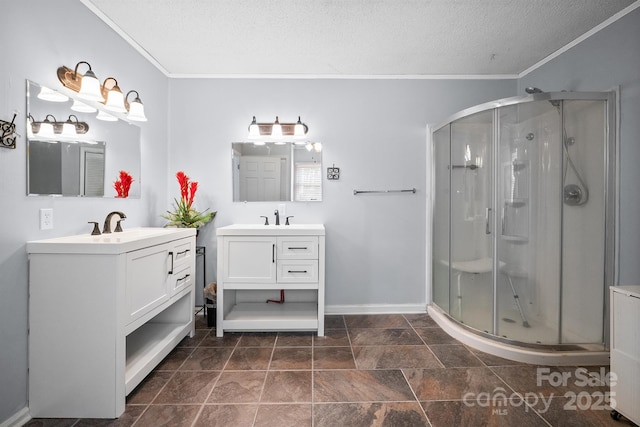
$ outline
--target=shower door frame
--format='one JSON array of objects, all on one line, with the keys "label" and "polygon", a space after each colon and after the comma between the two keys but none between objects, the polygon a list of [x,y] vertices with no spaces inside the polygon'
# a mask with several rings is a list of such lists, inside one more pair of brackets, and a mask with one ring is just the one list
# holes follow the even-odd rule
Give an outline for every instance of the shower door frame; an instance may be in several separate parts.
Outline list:
[{"label": "shower door frame", "polygon": [[[604,272],[602,292],[603,297],[602,342],[584,344],[602,344],[606,350],[609,346],[609,286],[618,286],[619,272],[619,207],[618,134],[618,88],[605,92],[544,92],[523,96],[509,97],[481,104],[459,111],[442,122],[429,127],[431,145],[431,170],[430,190],[432,195],[436,193],[434,154],[435,148],[434,133],[459,119],[488,110],[493,110],[493,137],[491,154],[497,161],[500,141],[500,107],[504,107],[538,101],[572,101],[576,100],[595,101],[605,101],[605,125],[604,134],[606,138],[604,152],[604,225],[605,229],[604,254]],[[499,274],[495,274],[498,270],[499,264],[497,234],[494,233],[493,256],[493,302],[492,313],[493,333],[487,333],[458,322],[455,318],[441,308],[447,317],[461,326],[479,335],[488,337],[494,340],[534,348],[553,348],[574,347],[574,344],[541,344],[517,341],[496,335],[498,318],[497,307]],[[493,163],[493,214],[492,222],[493,230],[498,230],[499,222],[498,213],[498,178],[500,172],[497,163]],[[430,200],[431,236],[435,227],[435,196]],[[451,289],[451,235],[449,231],[449,292]],[[428,264],[432,266],[430,300],[434,305],[433,296],[433,259],[428,259]],[[559,304],[559,337],[562,333],[562,304]],[[562,293],[564,283],[560,282],[558,292]],[[433,254],[431,246],[427,254]],[[433,246],[431,237],[428,245]],[[561,126],[565,125],[561,117]],[[451,217],[448,225],[451,227]]]}]

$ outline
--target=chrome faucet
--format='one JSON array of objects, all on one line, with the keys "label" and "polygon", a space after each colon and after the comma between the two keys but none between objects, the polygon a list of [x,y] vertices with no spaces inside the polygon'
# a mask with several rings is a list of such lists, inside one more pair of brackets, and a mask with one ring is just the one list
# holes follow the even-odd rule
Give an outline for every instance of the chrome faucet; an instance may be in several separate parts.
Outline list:
[{"label": "chrome faucet", "polygon": [[121,232],[122,230],[120,223],[120,222],[126,218],[126,216],[124,213],[117,211],[113,211],[108,214],[105,220],[103,229],[102,233],[104,234],[111,233],[111,225],[112,217],[117,214],[120,218],[117,223],[116,229],[113,231],[117,232]]},{"label": "chrome faucet", "polygon": [[280,225],[280,221],[279,212],[277,209],[274,211],[275,219],[275,225]]}]

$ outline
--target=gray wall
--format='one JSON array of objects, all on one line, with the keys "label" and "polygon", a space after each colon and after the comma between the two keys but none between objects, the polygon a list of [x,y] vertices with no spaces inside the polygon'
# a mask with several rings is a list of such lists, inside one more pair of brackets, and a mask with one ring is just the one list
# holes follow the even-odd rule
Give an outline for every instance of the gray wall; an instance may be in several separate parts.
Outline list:
[{"label": "gray wall", "polygon": [[[326,227],[326,296],[327,312],[400,311],[425,309],[426,206],[428,194],[426,187],[426,124],[440,121],[458,110],[486,101],[513,95],[516,87],[515,80],[420,80],[242,79],[171,79],[170,84],[170,140],[169,169],[172,174],[180,170],[201,183],[196,202],[200,208],[210,207],[218,212],[214,225],[206,227],[198,240],[207,246],[207,255],[215,259],[215,227],[236,223],[261,223],[260,215],[272,215],[279,203],[232,203],[231,142],[246,140],[248,127],[253,115],[260,121],[273,121],[278,114],[281,122],[296,121],[299,114],[309,127],[309,140],[323,142],[323,169],[334,164],[341,170],[339,181],[323,181],[323,201],[319,203],[286,203],[286,215],[294,215],[295,223],[324,223]],[[416,187],[417,194],[353,195],[353,190],[406,189]],[[208,278],[215,278],[215,263],[208,263]],[[179,194],[176,182],[169,192]]]},{"label": "gray wall", "polygon": [[[162,225],[158,215],[166,206],[169,179],[167,175],[167,78],[77,0],[30,0],[3,2],[0,36],[2,43],[2,59],[0,67],[0,119],[11,120],[14,110],[18,111],[17,130],[20,135],[15,150],[0,148],[0,204],[2,211],[0,233],[0,424],[24,408],[27,402],[27,261],[25,241],[89,232],[88,220],[102,221],[110,210],[123,210],[128,217],[124,226]],[[89,61],[100,80],[115,75],[123,89],[137,89],[145,105],[149,122],[142,124],[142,169],[144,176],[141,199],[128,200],[33,197],[26,197],[25,100],[26,78],[56,89],[60,87],[55,70],[62,65],[73,67],[80,60]],[[54,230],[39,231],[39,208],[54,208]],[[95,311],[99,314],[99,300]],[[81,322],[91,319],[77,319]]]},{"label": "gray wall", "polygon": [[619,195],[620,199],[620,236],[619,283],[623,285],[633,285],[638,283],[637,277],[640,276],[640,264],[638,260],[640,249],[640,180],[640,119],[640,7],[616,22],[519,80],[519,93],[524,93],[524,88],[530,86],[538,87],[546,91],[607,91],[619,86],[620,94],[620,110],[619,161],[620,183]]}]

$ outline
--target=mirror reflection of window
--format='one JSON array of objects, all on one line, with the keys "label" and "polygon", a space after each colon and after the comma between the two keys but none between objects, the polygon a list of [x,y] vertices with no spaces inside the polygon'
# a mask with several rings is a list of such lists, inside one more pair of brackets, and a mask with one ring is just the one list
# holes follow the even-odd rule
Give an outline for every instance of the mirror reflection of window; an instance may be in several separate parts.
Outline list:
[{"label": "mirror reflection of window", "polygon": [[295,176],[294,201],[316,201],[321,200],[321,188],[322,174],[321,165],[317,163],[295,163]]},{"label": "mirror reflection of window", "polygon": [[88,197],[100,197],[104,196],[104,169],[105,159],[104,150],[99,150],[89,147],[81,150],[81,195]]}]

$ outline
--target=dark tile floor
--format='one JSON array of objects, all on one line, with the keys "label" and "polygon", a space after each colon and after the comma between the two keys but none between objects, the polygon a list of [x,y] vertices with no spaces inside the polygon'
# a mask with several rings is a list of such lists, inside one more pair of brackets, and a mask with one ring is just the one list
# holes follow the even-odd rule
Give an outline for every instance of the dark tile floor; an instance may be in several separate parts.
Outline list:
[{"label": "dark tile floor", "polygon": [[326,337],[317,337],[310,333],[227,333],[219,339],[199,315],[196,337],[185,339],[127,398],[126,412],[118,420],[70,419],[56,420],[34,419],[26,426],[133,426],[137,427],[180,426],[236,427],[249,426],[303,427],[412,426],[628,426],[627,420],[613,421],[604,397],[610,389],[598,379],[599,367],[587,367],[588,378],[576,367],[540,367],[512,362],[471,349],[447,336],[427,314],[351,315],[326,317]]}]

